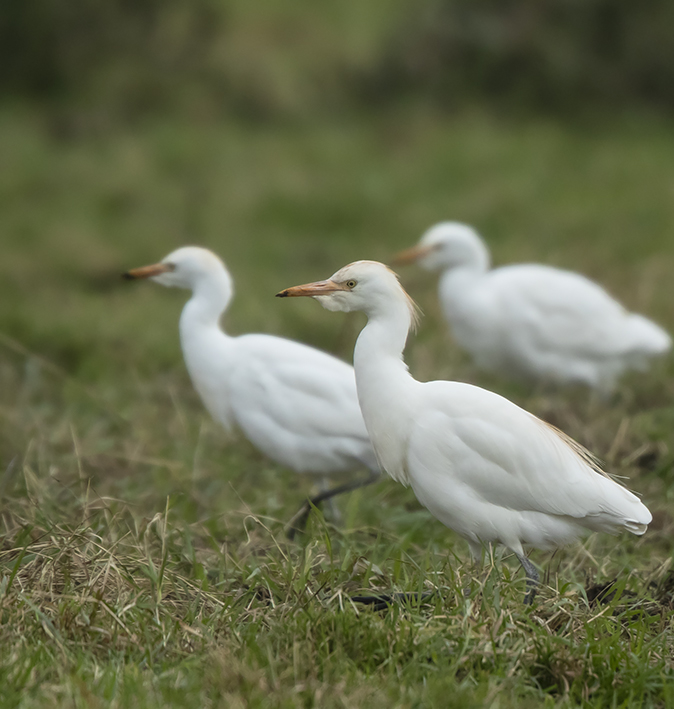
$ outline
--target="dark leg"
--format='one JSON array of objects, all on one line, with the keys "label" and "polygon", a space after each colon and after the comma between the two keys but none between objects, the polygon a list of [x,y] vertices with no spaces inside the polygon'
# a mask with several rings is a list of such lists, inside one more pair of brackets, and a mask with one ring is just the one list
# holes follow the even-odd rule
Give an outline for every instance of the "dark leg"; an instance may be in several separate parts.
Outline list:
[{"label": "dark leg", "polygon": [[516,553],[517,557],[525,571],[527,582],[527,591],[524,600],[525,605],[531,605],[536,594],[539,583],[539,574],[534,564],[525,556]]},{"label": "dark leg", "polygon": [[323,491],[312,498],[309,498],[289,522],[287,536],[292,541],[296,534],[304,530],[312,507],[317,507],[323,502],[331,499],[338,495],[369,485],[377,481],[380,476],[379,472],[371,471],[369,475],[365,479],[351,481],[342,485]]},{"label": "dark leg", "polygon": [[435,592],[409,593],[396,592],[391,594],[384,593],[370,596],[354,596],[350,599],[357,603],[370,606],[376,611],[385,610],[389,608],[395,603],[420,603],[428,600],[435,596]]},{"label": "dark leg", "polygon": [[[485,552],[491,559],[492,549],[491,542],[485,546],[481,543],[476,541],[468,541],[472,562],[472,575],[476,575],[480,577],[479,583],[481,587],[489,572],[484,569],[484,565],[481,571],[479,567],[483,560],[483,556]],[[469,598],[472,593],[472,579],[463,589],[463,594],[464,598]]]}]

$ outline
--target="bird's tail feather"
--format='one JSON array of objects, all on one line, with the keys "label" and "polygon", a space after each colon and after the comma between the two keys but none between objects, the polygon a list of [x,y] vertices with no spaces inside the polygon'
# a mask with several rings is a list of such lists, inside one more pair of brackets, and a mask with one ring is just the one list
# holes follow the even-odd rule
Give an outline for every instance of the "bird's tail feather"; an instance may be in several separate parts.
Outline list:
[{"label": "bird's tail feather", "polygon": [[624,525],[625,529],[630,532],[638,536],[643,535],[647,530],[648,524],[638,522],[634,520],[625,520]]},{"label": "bird's tail feather", "polygon": [[637,314],[630,315],[630,330],[632,337],[634,353],[638,355],[655,356],[666,353],[672,347],[672,340],[669,334],[659,326],[653,322],[642,316]]}]

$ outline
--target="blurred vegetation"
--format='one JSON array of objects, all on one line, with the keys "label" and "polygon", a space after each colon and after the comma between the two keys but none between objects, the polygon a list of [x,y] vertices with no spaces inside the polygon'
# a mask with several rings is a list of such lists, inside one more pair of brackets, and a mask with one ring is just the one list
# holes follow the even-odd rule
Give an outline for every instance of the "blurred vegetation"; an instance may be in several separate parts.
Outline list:
[{"label": "blurred vegetation", "polygon": [[587,105],[610,107],[638,104],[656,106],[668,111],[674,108],[674,44],[671,40],[671,28],[674,24],[674,6],[665,0],[634,2],[626,0],[429,0],[421,10],[410,13],[411,21],[399,31],[388,52],[388,73],[392,89],[399,81],[411,91],[426,93],[444,105],[457,106],[466,95],[483,101],[503,103],[512,108],[530,108],[566,114]]},{"label": "blurred vegetation", "polygon": [[259,118],[282,115],[305,116],[309,113],[394,102],[406,97],[425,97],[444,107],[455,108],[470,100],[515,108],[567,113],[590,107],[650,106],[670,113],[674,107],[674,44],[671,40],[674,6],[666,0],[505,0],[348,0],[320,4],[306,0],[267,0],[258,3],[241,0],[35,0],[31,3],[7,2],[0,7],[0,88],[4,92],[84,110],[128,117],[169,107],[216,115],[226,112]]}]

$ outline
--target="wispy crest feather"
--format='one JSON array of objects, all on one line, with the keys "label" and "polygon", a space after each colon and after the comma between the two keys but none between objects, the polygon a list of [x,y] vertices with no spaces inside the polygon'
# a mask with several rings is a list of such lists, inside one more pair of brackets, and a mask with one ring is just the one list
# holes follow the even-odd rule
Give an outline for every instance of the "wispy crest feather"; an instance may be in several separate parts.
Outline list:
[{"label": "wispy crest feather", "polygon": [[417,304],[406,291],[400,282],[399,276],[389,268],[388,270],[395,276],[406,299],[410,314],[411,321],[411,325],[410,327],[411,331],[416,332],[418,328],[423,312]]},{"label": "wispy crest feather", "polygon": [[394,276],[406,300],[409,309],[411,320],[411,324],[410,328],[414,333],[418,328],[419,323],[423,314],[422,310],[406,291],[402,285],[398,274],[389,267],[383,264],[386,270]]}]

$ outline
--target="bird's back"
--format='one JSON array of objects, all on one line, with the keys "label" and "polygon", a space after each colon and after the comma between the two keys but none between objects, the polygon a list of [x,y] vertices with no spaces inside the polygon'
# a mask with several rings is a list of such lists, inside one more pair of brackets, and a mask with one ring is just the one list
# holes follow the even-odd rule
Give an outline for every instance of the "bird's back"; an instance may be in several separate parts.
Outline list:
[{"label": "bird's back", "polygon": [[[450,276],[444,288],[445,311],[460,341],[484,367],[524,378],[581,383],[601,387],[604,382],[609,384],[639,356],[648,356],[667,349],[669,338],[661,329],[644,318],[630,314],[602,288],[582,275],[542,265],[524,264],[498,268],[483,275],[468,288],[453,288]],[[468,335],[466,342],[461,342],[460,334]]]},{"label": "bird's back", "polygon": [[297,342],[272,336],[259,334],[235,337],[235,360],[230,375],[231,402],[236,421],[250,440],[271,458],[300,472],[309,472],[321,475],[350,470],[362,466],[378,469],[358,403],[353,368],[335,357]]},{"label": "bird's back", "polygon": [[668,333],[652,321],[638,314],[630,314],[628,319],[629,323],[629,333],[631,343],[628,350],[630,359],[630,366],[639,369],[643,369],[651,358],[663,355],[671,349],[672,340]]},{"label": "bird's back", "polygon": [[410,481],[419,499],[436,517],[471,541],[498,541],[516,550],[524,543],[544,548],[571,541],[585,529],[614,532],[622,528],[642,534],[652,517],[636,496],[598,470],[589,458],[548,425],[500,396],[471,385],[451,382],[431,382],[424,385],[424,406],[411,428],[407,457]]}]

